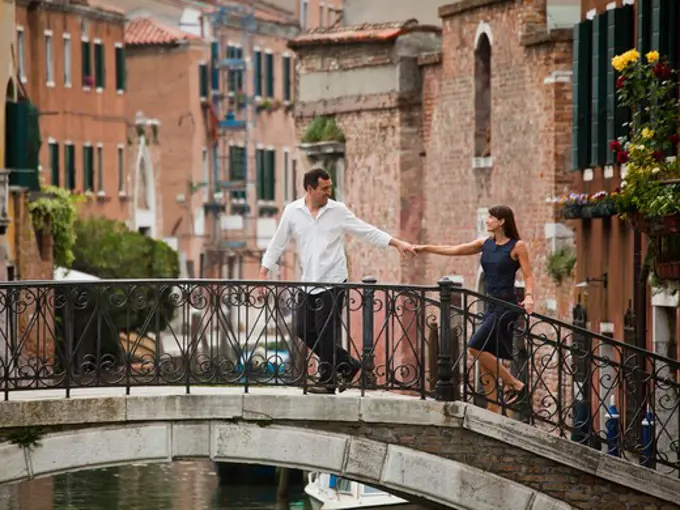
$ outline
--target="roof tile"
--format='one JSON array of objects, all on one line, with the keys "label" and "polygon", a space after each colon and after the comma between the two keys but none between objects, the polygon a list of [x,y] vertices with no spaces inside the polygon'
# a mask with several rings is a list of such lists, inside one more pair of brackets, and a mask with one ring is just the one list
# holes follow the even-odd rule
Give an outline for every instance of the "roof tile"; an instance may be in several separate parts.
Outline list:
[{"label": "roof tile", "polygon": [[374,24],[365,24],[350,26],[319,27],[308,31],[300,35],[289,43],[291,47],[325,44],[360,43],[390,41],[410,31],[427,31],[440,33],[441,29],[435,26],[425,25],[420,25],[416,19],[410,19],[405,21]]},{"label": "roof tile", "polygon": [[183,31],[177,28],[165,25],[155,18],[149,17],[143,17],[131,20],[126,26],[125,39],[126,45],[134,46],[175,44],[183,41],[192,40],[199,40],[200,37]]}]

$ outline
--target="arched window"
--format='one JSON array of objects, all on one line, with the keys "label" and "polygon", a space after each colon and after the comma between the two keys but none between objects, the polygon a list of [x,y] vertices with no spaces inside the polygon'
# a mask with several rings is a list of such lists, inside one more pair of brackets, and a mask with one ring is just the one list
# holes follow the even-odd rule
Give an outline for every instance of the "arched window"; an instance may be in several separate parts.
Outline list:
[{"label": "arched window", "polygon": [[491,157],[491,151],[491,46],[489,38],[486,33],[481,33],[478,39],[475,54],[475,157]]}]

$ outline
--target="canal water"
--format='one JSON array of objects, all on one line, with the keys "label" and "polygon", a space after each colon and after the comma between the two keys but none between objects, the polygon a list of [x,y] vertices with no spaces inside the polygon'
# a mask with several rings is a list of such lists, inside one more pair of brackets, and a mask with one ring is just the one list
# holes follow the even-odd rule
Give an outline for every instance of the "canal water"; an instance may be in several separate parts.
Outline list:
[{"label": "canal water", "polygon": [[274,510],[311,510],[311,505],[301,485],[291,486],[287,503],[276,503],[276,486],[220,485],[214,463],[201,460],[158,464],[132,465],[71,473],[4,486],[0,486],[0,510],[214,510],[231,509]]}]

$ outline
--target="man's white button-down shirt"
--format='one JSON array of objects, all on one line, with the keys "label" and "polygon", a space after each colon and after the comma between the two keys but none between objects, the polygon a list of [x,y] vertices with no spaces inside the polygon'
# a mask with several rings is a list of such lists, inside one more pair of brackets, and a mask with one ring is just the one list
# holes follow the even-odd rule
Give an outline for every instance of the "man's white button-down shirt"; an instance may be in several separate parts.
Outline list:
[{"label": "man's white button-down shirt", "polygon": [[302,271],[302,281],[320,283],[341,283],[348,278],[347,264],[344,247],[345,243],[344,235],[348,233],[356,236],[365,241],[378,246],[387,247],[391,239],[390,235],[358,218],[342,203],[331,200],[320,211],[315,219],[302,198],[286,205],[275,234],[263,256],[262,265],[271,271],[275,268],[278,261],[284,251],[291,236],[295,239]]}]

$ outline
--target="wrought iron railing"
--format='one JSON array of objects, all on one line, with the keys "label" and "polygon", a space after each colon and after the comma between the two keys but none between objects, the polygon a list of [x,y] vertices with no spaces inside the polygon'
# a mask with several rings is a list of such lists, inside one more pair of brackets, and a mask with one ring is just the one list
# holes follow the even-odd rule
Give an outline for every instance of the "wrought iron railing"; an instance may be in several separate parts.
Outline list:
[{"label": "wrought iron railing", "polygon": [[[80,388],[124,387],[128,394],[135,385],[182,386],[188,394],[194,386],[212,385],[249,387],[263,384],[297,386],[307,393],[313,387],[413,393],[420,397],[473,402],[598,449],[680,477],[680,365],[677,361],[587,330],[577,315],[574,325],[536,314],[528,318],[520,307],[466,290],[445,279],[435,286],[381,285],[367,278],[361,283],[310,286],[302,283],[229,281],[189,280],[58,282],[16,282],[0,284],[0,388],[6,401],[19,392],[61,387],[67,397]],[[512,360],[496,361],[494,372],[504,367],[526,387],[526,398],[509,405],[503,395],[508,386],[489,372],[465,346],[490,306],[502,307],[497,319],[511,329]],[[325,363],[299,337],[311,338],[316,331],[328,332],[330,342],[344,347],[354,361],[343,359],[342,350],[334,348]],[[318,320],[324,308],[340,311],[334,324]],[[499,343],[498,329],[487,340]]]}]

